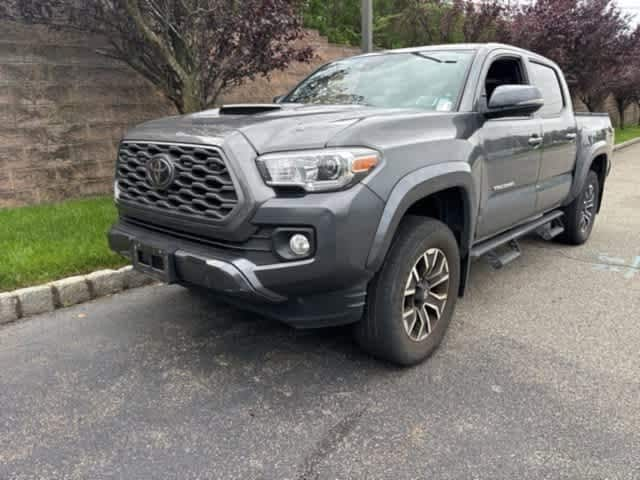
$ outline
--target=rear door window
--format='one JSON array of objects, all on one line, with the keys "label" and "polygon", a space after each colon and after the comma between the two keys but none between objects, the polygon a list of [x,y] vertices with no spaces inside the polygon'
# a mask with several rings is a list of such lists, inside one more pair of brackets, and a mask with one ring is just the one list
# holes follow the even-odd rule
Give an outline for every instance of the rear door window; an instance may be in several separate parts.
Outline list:
[{"label": "rear door window", "polygon": [[557,73],[553,68],[539,63],[529,62],[533,84],[539,88],[543,96],[544,101],[544,105],[539,111],[540,115],[544,117],[555,116],[559,114],[564,108],[564,100],[560,83]]}]

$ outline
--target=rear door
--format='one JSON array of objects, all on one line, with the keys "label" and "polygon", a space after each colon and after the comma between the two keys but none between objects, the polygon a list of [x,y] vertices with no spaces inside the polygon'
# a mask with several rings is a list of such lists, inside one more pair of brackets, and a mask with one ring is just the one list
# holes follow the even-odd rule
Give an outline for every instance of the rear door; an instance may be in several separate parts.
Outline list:
[{"label": "rear door", "polygon": [[[541,119],[534,116],[513,116],[496,119],[487,119],[478,134],[485,153],[482,195],[476,238],[480,240],[497,234],[535,215],[537,197],[536,188],[541,159],[542,130]],[[498,51],[489,57],[483,68],[481,91],[479,102],[488,102],[493,91],[497,86],[508,84],[528,84],[529,80],[524,65],[524,58],[519,54],[510,52]]]},{"label": "rear door", "polygon": [[536,117],[540,119],[542,125],[543,139],[541,164],[536,187],[537,193],[536,212],[541,213],[552,209],[560,205],[567,196],[571,187],[573,170],[575,166],[577,149],[577,126],[567,89],[560,71],[553,64],[536,59],[529,59],[528,68],[532,83],[541,90],[544,100],[544,106],[536,113]]}]

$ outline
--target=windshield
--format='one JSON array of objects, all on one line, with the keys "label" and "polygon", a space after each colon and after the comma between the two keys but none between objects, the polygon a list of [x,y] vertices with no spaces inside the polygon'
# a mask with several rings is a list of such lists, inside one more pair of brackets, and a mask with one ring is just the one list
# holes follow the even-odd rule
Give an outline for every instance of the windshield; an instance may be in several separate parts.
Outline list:
[{"label": "windshield", "polygon": [[358,104],[388,108],[417,108],[436,111],[451,111],[455,109],[466,77],[466,73],[473,57],[473,51],[423,51],[410,53],[395,53],[352,58],[339,61],[326,65],[304,81],[285,98],[284,102],[312,104]]}]

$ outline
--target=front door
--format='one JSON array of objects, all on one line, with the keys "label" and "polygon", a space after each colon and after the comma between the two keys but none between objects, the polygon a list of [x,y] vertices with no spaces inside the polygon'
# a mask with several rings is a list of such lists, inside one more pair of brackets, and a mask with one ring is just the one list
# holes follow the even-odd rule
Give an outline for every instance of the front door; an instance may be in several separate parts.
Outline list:
[{"label": "front door", "polygon": [[[543,133],[541,120],[533,116],[520,116],[486,120],[479,133],[479,139],[484,150],[483,183],[481,203],[476,238],[480,240],[492,236],[528,219],[535,214],[537,194],[536,188],[542,156]],[[491,95],[497,86],[511,84],[530,84],[521,58],[518,54],[496,52],[488,61],[484,68],[484,82],[479,102],[488,102]]]},{"label": "front door", "polygon": [[477,238],[482,239],[501,232],[527,219],[535,214],[537,194],[536,185],[541,159],[542,128],[540,120],[535,118],[504,118],[487,121],[480,132],[485,149],[485,159],[484,172],[486,180],[484,184],[484,198],[478,225]]}]

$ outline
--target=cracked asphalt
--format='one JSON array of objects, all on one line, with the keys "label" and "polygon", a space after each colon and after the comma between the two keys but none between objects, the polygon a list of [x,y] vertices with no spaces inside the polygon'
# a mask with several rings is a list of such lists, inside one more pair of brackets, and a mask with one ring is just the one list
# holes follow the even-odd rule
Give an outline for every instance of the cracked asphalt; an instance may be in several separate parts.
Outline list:
[{"label": "cracked asphalt", "polygon": [[352,342],[347,328],[303,332],[216,303],[179,287],[155,286],[131,291],[0,328],[0,479],[388,479],[640,479],[640,149],[639,145],[616,154],[603,209],[589,244],[573,248],[532,238],[524,241],[522,257],[501,271],[492,271],[483,260],[474,264],[469,293],[461,301],[443,346],[425,363],[412,369],[399,369],[366,357]]}]

